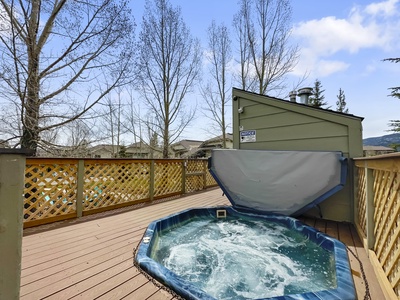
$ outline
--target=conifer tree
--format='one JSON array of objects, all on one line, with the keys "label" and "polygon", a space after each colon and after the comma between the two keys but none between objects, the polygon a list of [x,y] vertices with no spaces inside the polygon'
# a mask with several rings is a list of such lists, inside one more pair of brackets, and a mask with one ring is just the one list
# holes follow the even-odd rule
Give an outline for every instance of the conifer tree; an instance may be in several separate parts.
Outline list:
[{"label": "conifer tree", "polygon": [[348,113],[349,111],[347,107],[346,108],[347,102],[346,104],[346,99],[344,91],[340,87],[339,92],[338,96],[337,94],[338,101],[336,103],[337,106],[336,111],[344,113]]},{"label": "conifer tree", "polygon": [[327,105],[327,102],[324,101],[325,97],[323,93],[326,91],[322,89],[322,85],[320,80],[316,79],[314,84],[313,91],[313,95],[309,97],[309,105],[315,107],[322,108],[322,107]]},{"label": "conifer tree", "polygon": [[[390,131],[397,132],[400,132],[400,120],[390,120],[389,127],[391,127],[392,128],[388,130]],[[390,88],[391,92],[391,96],[400,99],[400,86],[396,87],[392,87]],[[400,63],[400,58],[386,58],[388,59],[384,59],[384,61],[387,61],[395,63]]]}]

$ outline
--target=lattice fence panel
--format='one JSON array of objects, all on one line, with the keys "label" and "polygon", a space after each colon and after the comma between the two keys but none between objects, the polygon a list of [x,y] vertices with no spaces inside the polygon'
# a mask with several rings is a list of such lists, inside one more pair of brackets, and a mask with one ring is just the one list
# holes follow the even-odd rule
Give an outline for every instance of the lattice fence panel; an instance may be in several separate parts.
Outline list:
[{"label": "lattice fence panel", "polygon": [[186,177],[186,192],[188,193],[198,191],[204,189],[204,179],[203,175],[192,175]]},{"label": "lattice fence panel", "polygon": [[205,160],[197,159],[191,159],[187,161],[186,172],[187,173],[192,173],[203,172],[205,168],[204,161],[205,163]]},{"label": "lattice fence panel", "polygon": [[363,232],[365,238],[366,234],[366,177],[365,168],[358,168],[358,185],[357,198],[358,204],[357,202],[358,212],[357,210],[358,215],[358,219],[359,225]]},{"label": "lattice fence panel", "polygon": [[160,197],[183,192],[182,191],[182,161],[178,160],[171,160],[169,161],[156,161],[154,165],[155,174],[154,179],[154,197]]},{"label": "lattice fence panel", "polygon": [[206,183],[207,179],[206,177],[208,172],[206,166],[207,168],[207,162],[206,160],[198,159],[187,160],[186,177],[186,183],[185,181],[186,186],[185,188],[188,193],[201,190],[206,188]]},{"label": "lattice fence panel", "polygon": [[206,183],[207,187],[214,186],[218,185],[217,184],[217,183],[213,177],[208,170],[207,168],[206,177]]},{"label": "lattice fence panel", "polygon": [[85,161],[84,193],[83,197],[84,201],[83,209],[88,210],[101,208],[124,203],[133,202],[149,198],[150,166],[150,162],[146,161],[142,162],[138,161],[133,162],[125,161],[119,161],[90,163],[90,161]]},{"label": "lattice fence panel", "polygon": [[375,215],[374,213],[375,226],[374,230],[375,240],[374,250],[385,273],[397,296],[400,298],[400,191],[400,173],[387,171],[374,171]]},{"label": "lattice fence panel", "polygon": [[57,163],[45,162],[39,162],[31,163],[28,158],[25,170],[24,209],[24,222],[44,219],[76,212],[77,167],[77,162],[64,163],[62,160]]}]

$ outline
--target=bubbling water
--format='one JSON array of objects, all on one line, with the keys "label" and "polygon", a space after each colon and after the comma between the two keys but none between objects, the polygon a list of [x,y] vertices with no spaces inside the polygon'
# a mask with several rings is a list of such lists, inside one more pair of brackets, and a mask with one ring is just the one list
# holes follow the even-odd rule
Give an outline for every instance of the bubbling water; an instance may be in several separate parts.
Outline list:
[{"label": "bubbling water", "polygon": [[153,259],[178,275],[217,299],[250,299],[263,298],[331,289],[336,287],[336,278],[333,253],[328,252],[300,233],[277,223],[261,220],[235,219],[217,220],[194,219],[180,226],[161,232],[151,254]]}]

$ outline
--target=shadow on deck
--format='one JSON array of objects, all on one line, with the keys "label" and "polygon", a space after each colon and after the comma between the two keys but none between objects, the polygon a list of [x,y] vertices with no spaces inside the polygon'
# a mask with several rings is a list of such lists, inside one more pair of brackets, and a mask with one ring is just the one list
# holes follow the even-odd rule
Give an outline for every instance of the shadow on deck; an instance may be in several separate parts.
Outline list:
[{"label": "shadow on deck", "polygon": [[[154,220],[191,207],[203,207],[229,204],[227,198],[223,197],[220,189],[213,189],[208,191],[156,204],[133,208],[126,208],[115,211],[84,217],[78,220],[65,221],[37,227],[24,230],[22,261],[21,288],[21,299],[132,299],[138,300],[147,299],[156,300],[173,299],[173,296],[158,288],[134,267],[132,253],[150,222]],[[355,256],[349,253],[354,281],[359,299],[364,299],[366,287],[359,261],[360,260],[366,275],[371,299],[385,299],[379,286],[370,262],[353,226],[348,223],[341,223],[317,219],[302,217],[301,221],[344,242]]]}]

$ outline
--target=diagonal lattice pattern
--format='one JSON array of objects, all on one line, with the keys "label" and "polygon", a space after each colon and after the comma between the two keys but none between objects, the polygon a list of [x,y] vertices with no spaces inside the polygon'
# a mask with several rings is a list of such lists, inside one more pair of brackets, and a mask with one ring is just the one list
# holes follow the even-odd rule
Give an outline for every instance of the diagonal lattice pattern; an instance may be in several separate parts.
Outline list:
[{"label": "diagonal lattice pattern", "polygon": [[154,180],[154,198],[165,196],[182,192],[182,167],[183,169],[182,161],[178,160],[172,160],[166,161],[163,160],[159,161],[155,161],[154,166],[154,173],[155,171]]},{"label": "diagonal lattice pattern", "polygon": [[208,172],[207,167],[207,161],[205,160],[197,160],[191,159],[193,160],[188,160],[186,164],[186,183],[185,181],[186,187],[185,186],[186,192],[192,192],[201,190],[205,188],[206,182],[206,177],[205,177]]},{"label": "diagonal lattice pattern", "polygon": [[83,197],[84,201],[84,210],[88,210],[110,206],[149,198],[150,178],[150,161],[115,161],[93,162],[87,161],[85,165],[84,188],[84,193]]},{"label": "diagonal lattice pattern", "polygon": [[27,163],[25,171],[24,206],[24,221],[31,221],[49,218],[76,212],[77,167],[77,161],[73,161],[57,160],[57,164],[52,160],[41,160],[37,162],[27,159]]},{"label": "diagonal lattice pattern", "polygon": [[[82,208],[84,212],[101,209],[112,209],[119,205],[127,205],[150,200],[152,195],[155,199],[181,194],[185,183],[186,192],[197,191],[213,185],[214,181],[207,169],[207,160],[192,160],[186,161],[173,159],[167,160],[88,159],[81,160],[77,159],[27,158],[25,178],[24,226],[28,227],[57,220],[76,217],[80,208],[76,206],[77,199],[82,199]],[[82,186],[81,193],[78,196],[78,186]],[[187,176],[183,179],[184,169]],[[83,168],[80,172],[79,165]]]},{"label": "diagonal lattice pattern", "polygon": [[207,187],[217,186],[217,183],[208,170],[207,168],[206,177],[206,183]]},{"label": "diagonal lattice pattern", "polygon": [[366,234],[366,187],[365,168],[358,168],[358,182],[357,199],[358,203],[357,206],[358,210],[357,212],[359,225],[364,235],[365,238]]},{"label": "diagonal lattice pattern", "polygon": [[375,197],[374,201],[375,208],[374,215],[375,225],[374,229],[375,241],[374,250],[381,265],[393,289],[398,297],[400,297],[400,172],[389,171],[385,170],[374,170],[374,191]]}]

